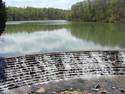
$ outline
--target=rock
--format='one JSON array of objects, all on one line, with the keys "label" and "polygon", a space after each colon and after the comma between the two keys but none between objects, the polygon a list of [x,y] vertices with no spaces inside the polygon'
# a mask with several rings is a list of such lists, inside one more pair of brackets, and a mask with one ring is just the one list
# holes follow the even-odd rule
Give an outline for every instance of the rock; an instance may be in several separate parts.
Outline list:
[{"label": "rock", "polygon": [[53,93],[52,91],[52,94],[56,94],[55,90]]},{"label": "rock", "polygon": [[95,87],[95,89],[100,89],[101,87],[98,83]]},{"label": "rock", "polygon": [[107,91],[98,84],[97,84],[93,90],[94,91],[99,93],[97,94],[109,94],[108,91]]},{"label": "rock", "polygon": [[105,90],[101,91],[100,90],[100,94],[110,94]]},{"label": "rock", "polygon": [[76,90],[72,91],[64,91],[56,94],[91,94],[93,93],[89,93],[86,91],[79,91]]},{"label": "rock", "polygon": [[116,89],[116,87],[112,87],[112,89]]},{"label": "rock", "polygon": [[94,89],[96,88],[92,89],[93,91],[98,92],[100,90],[98,89]]},{"label": "rock", "polygon": [[42,87],[40,88],[35,92],[38,93],[45,93],[46,92],[45,88]]},{"label": "rock", "polygon": [[73,90],[73,88],[70,88],[70,90]]},{"label": "rock", "polygon": [[120,89],[120,92],[125,93],[125,90],[124,89]]},{"label": "rock", "polygon": [[101,87],[98,83],[95,87],[95,88],[92,89],[93,91],[98,92],[100,91]]}]

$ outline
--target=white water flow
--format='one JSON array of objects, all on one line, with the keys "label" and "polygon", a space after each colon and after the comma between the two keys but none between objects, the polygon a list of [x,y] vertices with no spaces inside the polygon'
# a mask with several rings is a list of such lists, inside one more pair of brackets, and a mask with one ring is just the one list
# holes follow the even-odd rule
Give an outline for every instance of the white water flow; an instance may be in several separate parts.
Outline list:
[{"label": "white water flow", "polygon": [[74,79],[80,79],[78,78],[87,79],[93,79],[93,77],[99,77],[102,75],[106,76],[117,75],[124,75],[125,73],[125,60],[123,56],[125,56],[125,52],[123,51],[81,51],[77,52],[65,52],[55,53],[45,54],[29,55],[17,57],[9,58],[4,58],[0,60],[0,65],[2,69],[1,68],[0,74],[2,75],[0,79],[0,88],[1,92],[9,90],[20,87],[28,85],[31,85],[39,83],[47,83],[53,81],[67,80]]}]

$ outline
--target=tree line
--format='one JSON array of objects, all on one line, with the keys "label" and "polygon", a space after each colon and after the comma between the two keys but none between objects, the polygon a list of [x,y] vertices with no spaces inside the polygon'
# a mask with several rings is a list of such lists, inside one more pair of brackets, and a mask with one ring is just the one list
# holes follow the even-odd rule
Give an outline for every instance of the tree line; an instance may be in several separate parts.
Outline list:
[{"label": "tree line", "polygon": [[125,0],[85,0],[85,1],[77,3],[78,4],[73,5],[71,10],[72,14],[71,13],[72,20],[77,19],[75,20],[89,21],[93,22],[97,21],[102,22],[113,22],[120,21],[125,22]]},{"label": "tree line", "polygon": [[0,0],[0,36],[3,31],[4,31],[6,19],[6,11],[4,2],[1,1],[3,0]]},{"label": "tree line", "polygon": [[36,8],[30,7],[22,8],[12,7],[8,7],[7,10],[8,16],[8,20],[11,21],[15,21],[19,20],[17,21],[24,20],[54,20],[65,19],[65,15],[66,11],[61,9],[51,8]]},{"label": "tree line", "polygon": [[89,22],[115,22],[119,21],[121,22],[125,22],[125,0],[85,0],[81,2],[79,2],[77,3],[72,6],[71,10],[66,10],[51,8],[36,8],[28,7],[24,8],[10,7],[7,8],[8,18],[8,20],[16,21],[17,20],[57,20],[62,19],[86,21]]}]

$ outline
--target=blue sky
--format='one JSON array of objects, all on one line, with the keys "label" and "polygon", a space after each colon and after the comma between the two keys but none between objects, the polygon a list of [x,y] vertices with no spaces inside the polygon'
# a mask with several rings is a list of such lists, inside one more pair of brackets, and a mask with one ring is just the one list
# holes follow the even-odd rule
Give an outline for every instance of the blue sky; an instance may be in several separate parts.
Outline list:
[{"label": "blue sky", "polygon": [[24,7],[28,6],[37,7],[42,7],[40,8],[46,7],[46,8],[50,7],[57,8],[66,9],[70,9],[72,5],[76,3],[77,2],[82,1],[84,0],[3,0],[5,1],[7,6],[11,6]]}]

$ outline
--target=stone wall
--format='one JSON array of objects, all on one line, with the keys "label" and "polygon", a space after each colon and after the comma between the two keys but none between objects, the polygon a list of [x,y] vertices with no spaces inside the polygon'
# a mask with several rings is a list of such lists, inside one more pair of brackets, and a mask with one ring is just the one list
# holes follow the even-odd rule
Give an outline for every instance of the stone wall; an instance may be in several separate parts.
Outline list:
[{"label": "stone wall", "polygon": [[1,58],[0,61],[0,92],[20,87],[27,85],[30,85],[38,83],[42,83],[51,81],[64,80],[71,79],[82,78],[100,75],[124,75],[125,73],[125,51],[81,51],[77,52],[70,52],[50,53],[43,54],[29,55],[16,57],[6,58]]}]

